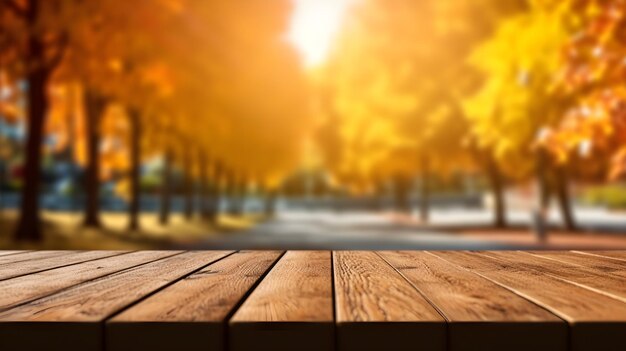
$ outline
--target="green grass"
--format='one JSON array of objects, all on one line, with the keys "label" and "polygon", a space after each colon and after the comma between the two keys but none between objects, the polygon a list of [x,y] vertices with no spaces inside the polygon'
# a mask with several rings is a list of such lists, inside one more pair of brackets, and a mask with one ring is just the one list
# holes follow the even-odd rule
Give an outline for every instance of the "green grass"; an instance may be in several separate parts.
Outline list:
[{"label": "green grass", "polygon": [[626,184],[613,184],[611,185],[607,185],[590,188],[584,191],[581,196],[581,200],[585,203],[593,205],[598,205],[605,206],[611,209],[626,209]]}]

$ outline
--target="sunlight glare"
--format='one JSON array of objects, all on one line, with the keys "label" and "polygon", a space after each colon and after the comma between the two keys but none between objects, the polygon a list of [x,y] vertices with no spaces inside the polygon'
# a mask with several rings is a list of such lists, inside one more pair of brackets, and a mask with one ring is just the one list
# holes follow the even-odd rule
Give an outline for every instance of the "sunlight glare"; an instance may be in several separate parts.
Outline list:
[{"label": "sunlight glare", "polygon": [[315,66],[320,64],[324,61],[336,34],[340,27],[344,15],[348,7],[354,0],[293,0],[294,4],[294,11],[291,20],[290,29],[288,35],[288,40],[296,47],[303,59],[304,63],[307,67]]}]

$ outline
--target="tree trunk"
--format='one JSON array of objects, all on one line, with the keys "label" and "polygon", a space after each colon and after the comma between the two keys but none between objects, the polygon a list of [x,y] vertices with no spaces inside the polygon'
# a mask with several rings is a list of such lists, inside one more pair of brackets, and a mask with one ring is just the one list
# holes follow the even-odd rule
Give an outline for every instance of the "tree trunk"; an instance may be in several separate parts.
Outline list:
[{"label": "tree trunk", "polygon": [[409,197],[410,189],[409,182],[404,176],[398,175],[395,179],[394,183],[395,201],[395,207],[397,211],[404,213],[410,212],[410,204]]},{"label": "tree trunk", "polygon": [[269,218],[270,218],[274,217],[276,213],[276,209],[277,191],[275,190],[267,190],[266,194],[265,205],[265,215]]},{"label": "tree trunk", "polygon": [[502,176],[497,164],[491,155],[487,155],[486,163],[487,171],[490,181],[494,198],[494,226],[498,228],[503,228],[507,226],[506,213],[506,205],[504,195],[504,186]]},{"label": "tree trunk", "polygon": [[243,178],[238,182],[236,183],[235,198],[235,214],[240,215],[244,214],[245,208],[245,204],[247,193],[247,181]]},{"label": "tree trunk", "polygon": [[376,210],[381,211],[383,211],[385,207],[385,201],[386,197],[385,184],[382,180],[378,180],[376,183],[376,201],[375,206]]},{"label": "tree trunk", "polygon": [[429,160],[427,156],[423,156],[421,160],[421,180],[420,203],[420,219],[422,223],[428,223],[430,214],[429,212],[430,208],[430,187],[429,180],[430,182],[429,165]]},{"label": "tree trunk", "polygon": [[184,159],[184,184],[185,200],[184,215],[187,220],[191,220],[193,218],[194,208],[194,183],[192,173],[192,161],[191,156],[189,152],[187,152]]},{"label": "tree trunk", "polygon": [[231,215],[237,215],[237,203],[236,205],[237,189],[236,178],[234,172],[230,171],[227,175],[226,188],[228,199],[228,213]]},{"label": "tree trunk", "polygon": [[168,148],[165,153],[164,161],[162,178],[161,195],[161,202],[160,215],[159,220],[161,225],[166,225],[169,223],[171,204],[172,171],[172,163],[173,155],[171,149]]},{"label": "tree trunk", "polygon": [[[41,169],[43,134],[46,113],[48,108],[48,99],[46,90],[50,72],[40,66],[28,74],[28,108],[27,112],[28,126],[25,167],[21,197],[20,216],[14,237],[18,241],[38,241],[42,240],[39,203],[39,195],[41,183]],[[30,55],[34,58],[43,57],[43,49],[40,41],[30,38]]]},{"label": "tree trunk", "polygon": [[573,212],[568,183],[567,167],[559,166],[555,170],[555,181],[554,183],[562,218],[566,230],[571,231],[576,231],[577,229]]},{"label": "tree trunk", "polygon": [[200,216],[203,220],[207,220],[209,216],[209,206],[208,202],[210,195],[207,170],[208,166],[208,161],[206,155],[201,152],[200,159]]},{"label": "tree trunk", "polygon": [[[39,194],[41,178],[41,167],[43,131],[48,104],[48,98],[46,92],[49,78],[51,74],[51,68],[41,63],[45,53],[44,44],[32,32],[28,39],[28,51],[27,66],[30,70],[27,77],[28,85],[28,97],[27,118],[28,131],[26,145],[26,154],[24,175],[21,193],[20,215],[14,236],[15,241],[42,241],[39,207]],[[26,20],[29,28],[33,28],[39,16],[39,1],[31,1],[28,5]]]},{"label": "tree trunk", "polygon": [[85,178],[85,201],[84,226],[89,227],[100,227],[101,223],[99,215],[100,211],[100,157],[99,152],[101,136],[100,130],[102,117],[106,106],[106,99],[95,92],[88,89],[85,91],[87,142],[87,162]]},{"label": "tree trunk", "polygon": [[221,193],[221,185],[223,174],[223,170],[221,164],[216,160],[213,166],[213,173],[212,171],[213,178],[211,184],[211,198],[210,200],[211,204],[209,208],[209,215],[208,217],[211,222],[216,223],[218,219],[220,211]]},{"label": "tree trunk", "polygon": [[552,189],[548,170],[546,157],[545,155],[540,155],[538,161],[539,165],[538,170],[539,196],[539,207],[542,212],[547,215],[549,209],[550,201],[552,194]]},{"label": "tree trunk", "polygon": [[548,156],[544,150],[538,150],[536,157],[536,173],[539,196],[533,216],[533,227],[535,235],[539,241],[544,241],[547,239],[548,229],[547,216],[548,218],[549,203],[551,192],[548,178],[547,169]]},{"label": "tree trunk", "polygon": [[[70,199],[70,209],[72,212],[76,211],[80,208],[79,204],[79,200],[80,193],[76,186],[78,183],[79,177],[79,173],[77,170],[77,161],[75,158],[75,144],[70,142],[67,149],[68,159],[71,164],[70,177],[72,184]],[[67,114],[68,134],[69,141],[77,140],[76,131],[76,114],[73,110]],[[74,85],[72,85],[69,93],[70,99],[70,104],[75,104],[77,97],[76,90]]]},{"label": "tree trunk", "polygon": [[140,178],[141,156],[141,146],[142,128],[140,112],[135,109],[130,109],[129,112],[131,134],[130,137],[130,156],[131,166],[130,175],[131,189],[129,209],[129,229],[134,231],[140,229],[139,217],[140,211]]},{"label": "tree trunk", "polygon": [[1,159],[0,164],[0,216],[4,214],[4,198],[5,196],[3,191],[5,189],[3,188],[5,184],[7,179],[6,176],[7,170],[6,161]]},{"label": "tree trunk", "polygon": [[[27,57],[24,63],[27,69],[28,96],[27,119],[28,130],[25,154],[25,167],[21,195],[20,214],[14,235],[14,240],[40,241],[42,238],[39,208],[39,194],[40,190],[43,135],[48,103],[47,88],[49,80],[54,70],[61,60],[65,47],[59,43],[56,55],[49,59],[47,53],[47,43],[39,31],[34,30],[28,33],[27,50]],[[30,0],[27,5],[24,15],[27,28],[31,29],[36,28],[40,15],[40,0]]]}]

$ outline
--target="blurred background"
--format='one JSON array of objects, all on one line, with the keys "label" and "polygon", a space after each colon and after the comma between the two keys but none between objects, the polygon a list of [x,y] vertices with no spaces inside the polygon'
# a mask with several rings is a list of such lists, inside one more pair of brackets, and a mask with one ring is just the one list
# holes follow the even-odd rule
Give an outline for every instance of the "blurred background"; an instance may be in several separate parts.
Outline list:
[{"label": "blurred background", "polygon": [[275,0],[205,1],[183,0],[90,1],[68,0],[0,0],[0,248],[114,249],[167,248],[305,248],[368,249],[626,248],[626,0]]}]

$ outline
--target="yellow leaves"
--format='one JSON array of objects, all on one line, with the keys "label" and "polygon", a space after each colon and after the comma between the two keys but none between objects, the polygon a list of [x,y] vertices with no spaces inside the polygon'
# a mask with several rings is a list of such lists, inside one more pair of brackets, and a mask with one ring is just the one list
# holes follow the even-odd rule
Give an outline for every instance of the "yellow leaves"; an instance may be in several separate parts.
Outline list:
[{"label": "yellow leaves", "polygon": [[[366,0],[356,4],[349,14],[324,73],[316,72],[327,100],[324,136],[319,142],[328,162],[338,179],[358,183],[360,187],[376,179],[402,174],[406,176],[416,173],[419,166],[418,158],[422,154],[441,161],[437,166],[437,171],[455,167],[466,167],[466,163],[454,162],[463,158],[461,150],[467,126],[457,98],[462,84],[471,77],[464,66],[468,48],[481,34],[483,29],[476,30],[478,18],[472,17],[483,9],[498,7],[495,2],[481,1],[482,7],[453,1],[398,1]],[[476,114],[485,114],[484,107],[493,110],[492,97],[485,93],[480,99],[490,103],[477,103],[472,106]],[[492,62],[483,62],[486,68],[493,68]],[[503,85],[501,81],[493,81],[492,85]],[[328,132],[332,127],[336,133]]]},{"label": "yellow leaves", "polygon": [[[472,132],[480,147],[493,151],[497,159],[502,163],[518,162],[533,151],[539,131],[556,123],[561,118],[562,108],[557,91],[553,83],[558,76],[563,74],[561,67],[562,49],[568,41],[570,34],[566,25],[569,3],[556,1],[532,1],[530,10],[503,20],[492,37],[474,51],[469,62],[482,71],[487,80],[475,94],[465,99],[463,106],[471,125]],[[531,169],[531,167],[512,167],[513,172],[517,175],[522,173],[521,168]],[[555,151],[559,158],[563,158],[564,153]],[[531,157],[526,157],[526,166],[531,161]]]}]

